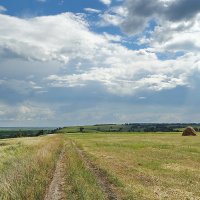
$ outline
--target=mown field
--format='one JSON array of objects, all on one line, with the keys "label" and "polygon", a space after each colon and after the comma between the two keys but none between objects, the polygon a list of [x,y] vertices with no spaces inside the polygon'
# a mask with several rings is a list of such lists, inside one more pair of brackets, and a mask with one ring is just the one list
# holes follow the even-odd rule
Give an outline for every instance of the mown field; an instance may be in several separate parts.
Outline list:
[{"label": "mown field", "polygon": [[[178,199],[200,200],[200,137],[183,137],[178,133],[105,133],[64,133],[62,134],[56,134],[36,137],[26,138],[6,139],[0,140],[0,199],[6,200],[15,199],[19,200],[28,199],[53,199],[60,198],[65,199],[80,200],[126,199],[135,200]],[[55,197],[56,194],[59,198]]]}]

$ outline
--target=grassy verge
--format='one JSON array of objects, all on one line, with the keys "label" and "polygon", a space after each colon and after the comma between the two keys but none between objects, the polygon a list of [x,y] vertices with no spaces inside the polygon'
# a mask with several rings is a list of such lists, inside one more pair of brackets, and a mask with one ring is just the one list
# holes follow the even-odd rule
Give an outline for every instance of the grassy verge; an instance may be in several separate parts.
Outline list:
[{"label": "grassy verge", "polygon": [[9,140],[0,140],[1,145],[0,148],[0,154],[2,155],[0,159],[1,163],[0,178],[0,199],[5,200],[22,200],[26,199],[33,200],[37,199],[38,200],[43,199],[47,188],[52,176],[53,172],[55,168],[56,161],[61,150],[62,146],[62,136],[56,135],[49,136],[34,138],[24,138]]},{"label": "grassy verge", "polygon": [[68,199],[73,200],[97,200],[95,199],[101,200],[105,199],[103,192],[101,190],[93,173],[88,169],[83,161],[78,154],[75,148],[69,140],[68,139],[66,143],[67,153],[65,158],[66,162],[65,160],[66,184],[65,191],[67,195]]}]

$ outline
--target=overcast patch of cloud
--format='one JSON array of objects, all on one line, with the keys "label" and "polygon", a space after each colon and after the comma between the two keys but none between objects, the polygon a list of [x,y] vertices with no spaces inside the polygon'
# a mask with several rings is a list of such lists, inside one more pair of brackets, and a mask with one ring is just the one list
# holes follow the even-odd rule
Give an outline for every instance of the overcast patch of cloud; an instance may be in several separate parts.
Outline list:
[{"label": "overcast patch of cloud", "polygon": [[200,31],[200,1],[192,0],[193,1],[181,0],[176,1],[174,0],[126,0],[120,6],[112,7],[100,15],[101,19],[99,23],[100,26],[107,26],[111,25],[120,27],[126,34],[131,35],[136,35],[140,37],[139,42],[148,46],[155,51],[160,52],[171,51],[175,52],[179,51],[188,52],[199,51],[200,45],[198,38]]},{"label": "overcast patch of cloud", "polygon": [[174,0],[126,0],[119,6],[110,8],[102,14],[100,15],[101,19],[99,25],[103,26],[107,26],[112,25],[120,27],[126,34],[131,35],[135,35],[139,37],[138,43],[144,45],[149,46],[149,50],[156,52],[169,52],[174,53],[178,52],[180,53],[199,52],[200,48],[200,43],[198,39],[200,31],[200,1],[192,0],[193,1],[181,0],[176,1]]},{"label": "overcast patch of cloud", "polygon": [[124,6],[127,10],[128,13],[126,18],[125,19],[121,24],[122,29],[127,33],[129,34],[133,34],[138,33],[144,30],[150,20],[155,20],[162,26],[166,22],[182,22],[189,21],[196,17],[196,16],[200,11],[200,1],[194,0],[189,1],[187,0],[172,0],[168,1],[158,0],[126,0],[124,4]]},{"label": "overcast patch of cloud", "polygon": [[43,88],[33,81],[29,80],[25,80],[9,79],[10,80],[5,79],[4,80],[0,80],[0,87],[3,87],[5,89],[17,92],[18,94],[25,95],[29,94],[33,92],[38,92],[43,91]]},{"label": "overcast patch of cloud", "polygon": [[198,36],[200,32],[200,15],[197,15],[193,20],[186,22],[173,22],[175,23],[166,22],[164,26],[157,26],[152,34],[150,38],[142,38],[141,41],[142,43],[146,43],[148,44],[157,51],[172,51],[177,52],[175,51],[192,52],[199,52],[200,48],[200,41],[198,40]]},{"label": "overcast patch of cloud", "polygon": [[52,119],[54,117],[54,113],[47,105],[41,104],[25,101],[26,102],[22,102],[16,105],[10,105],[6,103],[0,102],[0,122],[3,121],[8,121],[16,125],[20,121],[22,125],[25,122],[30,121],[33,123],[34,121],[38,121],[42,120],[43,121]]}]

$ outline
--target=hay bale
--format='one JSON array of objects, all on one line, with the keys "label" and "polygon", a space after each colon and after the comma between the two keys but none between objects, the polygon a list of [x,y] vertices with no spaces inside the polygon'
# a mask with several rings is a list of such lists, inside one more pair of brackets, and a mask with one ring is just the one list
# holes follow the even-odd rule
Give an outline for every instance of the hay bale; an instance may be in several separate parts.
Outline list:
[{"label": "hay bale", "polygon": [[193,129],[195,128],[188,126],[190,127],[188,127],[183,131],[182,136],[196,136],[197,135],[195,130]]}]

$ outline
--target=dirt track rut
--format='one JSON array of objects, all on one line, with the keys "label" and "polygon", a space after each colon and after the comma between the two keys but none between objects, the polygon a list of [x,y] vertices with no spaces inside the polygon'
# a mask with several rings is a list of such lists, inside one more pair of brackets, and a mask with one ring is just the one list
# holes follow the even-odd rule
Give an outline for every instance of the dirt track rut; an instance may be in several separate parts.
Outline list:
[{"label": "dirt track rut", "polygon": [[77,152],[81,158],[82,160],[90,171],[96,176],[98,183],[105,194],[106,198],[109,200],[121,200],[121,199],[117,194],[112,183],[110,181],[106,175],[104,171],[99,168],[90,160],[88,158],[82,149],[78,148],[76,144],[73,141],[72,143],[74,147],[75,147]]},{"label": "dirt track rut", "polygon": [[62,200],[66,199],[66,198],[63,191],[64,183],[64,166],[63,168],[64,162],[64,156],[65,152],[64,147],[62,151],[60,154],[59,158],[57,162],[56,168],[51,182],[45,196],[44,200]]}]

